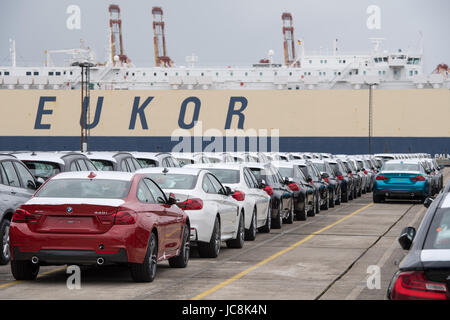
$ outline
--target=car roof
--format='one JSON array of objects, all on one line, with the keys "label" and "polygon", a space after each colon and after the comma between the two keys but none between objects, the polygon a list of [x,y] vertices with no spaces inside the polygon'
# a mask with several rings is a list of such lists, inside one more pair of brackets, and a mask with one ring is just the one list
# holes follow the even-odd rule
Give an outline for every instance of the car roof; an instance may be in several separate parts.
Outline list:
[{"label": "car roof", "polygon": [[17,157],[19,160],[24,161],[37,161],[52,162],[61,164],[65,164],[64,160],[62,158],[73,155],[78,155],[84,157],[85,157],[84,154],[77,152],[20,152],[16,153],[12,154]]},{"label": "car roof", "polygon": [[17,159],[17,157],[11,154],[6,154],[0,153],[0,160],[9,159]]},{"label": "car roof", "polygon": [[95,176],[93,179],[98,179],[119,180],[130,181],[134,177],[135,173],[126,172],[110,171],[94,171],[96,172],[88,171],[78,171],[74,172],[63,172],[56,175],[51,180],[58,179],[89,179],[89,175],[94,172]]},{"label": "car roof", "polygon": [[203,163],[189,164],[183,167],[186,168],[196,168],[207,169],[209,168],[214,169],[212,168],[219,169],[231,169],[240,170],[241,168],[246,166],[246,164],[244,163],[233,163],[227,162],[229,163]]},{"label": "car roof", "polygon": [[393,160],[389,160],[384,163],[386,164],[397,163],[414,164],[419,164],[420,162],[420,160],[408,159],[397,159]]},{"label": "car roof", "polygon": [[114,162],[117,162],[115,158],[113,157],[118,153],[112,152],[106,152],[100,151],[102,152],[89,152],[84,154],[90,159],[93,160],[106,160]]},{"label": "car roof", "polygon": [[204,169],[196,168],[189,168],[181,167],[183,168],[173,167],[168,168],[156,167],[147,167],[149,168],[145,168],[137,170],[136,173],[146,174],[149,173],[163,173],[163,171],[166,171],[166,173],[177,174],[198,175],[199,175],[201,171],[204,171]]}]

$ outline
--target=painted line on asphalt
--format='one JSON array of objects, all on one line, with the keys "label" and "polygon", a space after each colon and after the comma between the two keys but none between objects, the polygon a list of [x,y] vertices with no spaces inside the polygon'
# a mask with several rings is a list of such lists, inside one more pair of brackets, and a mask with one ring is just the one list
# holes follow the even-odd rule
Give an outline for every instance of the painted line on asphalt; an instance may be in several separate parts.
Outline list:
[{"label": "painted line on asphalt", "polygon": [[[25,282],[24,280],[13,280],[15,281],[8,282],[0,285],[0,289],[2,289]],[[46,276],[47,275],[66,269],[66,266],[59,268],[47,271],[47,272],[42,273],[37,276],[38,279]]]},{"label": "painted line on asphalt", "polygon": [[190,299],[193,300],[199,300],[204,298],[208,296],[222,288],[228,285],[241,278],[252,271],[265,264],[288,252],[311,239],[315,236],[331,228],[373,205],[373,202],[355,211],[331,224],[319,230],[314,232],[303,239],[280,251],[263,260],[256,264],[237,274],[230,278],[207,290]]}]

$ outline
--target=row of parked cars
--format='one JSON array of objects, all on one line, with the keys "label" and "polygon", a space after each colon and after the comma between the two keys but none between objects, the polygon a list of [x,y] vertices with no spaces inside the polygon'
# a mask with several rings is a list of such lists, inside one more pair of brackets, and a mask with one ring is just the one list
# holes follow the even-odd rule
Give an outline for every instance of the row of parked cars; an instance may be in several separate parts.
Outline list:
[{"label": "row of parked cars", "polygon": [[[224,241],[229,248],[243,248],[245,241],[255,240],[258,232],[268,232],[272,229],[301,220],[372,191],[385,160],[379,156],[361,155],[357,156],[305,153],[257,153],[185,154],[130,152],[13,152],[0,155],[0,228],[2,243],[1,264],[11,263],[11,270],[16,279],[35,279],[41,265],[76,264],[127,264],[135,281],[152,281],[156,274],[157,261],[168,260],[171,267],[187,267],[191,246],[196,246],[201,257],[214,258],[218,256]],[[413,155],[422,161],[434,161],[426,155]]]}]

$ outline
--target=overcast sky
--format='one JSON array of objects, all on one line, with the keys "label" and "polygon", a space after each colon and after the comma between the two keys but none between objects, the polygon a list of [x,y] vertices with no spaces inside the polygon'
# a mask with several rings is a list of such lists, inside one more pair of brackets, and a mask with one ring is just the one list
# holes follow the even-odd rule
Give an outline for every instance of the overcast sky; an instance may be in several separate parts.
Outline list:
[{"label": "overcast sky", "polygon": [[[275,50],[274,61],[281,63],[283,59],[281,13],[287,11],[293,15],[296,39],[303,39],[306,52],[331,49],[333,39],[338,38],[339,51],[361,53],[371,51],[370,37],[384,37],[383,49],[394,50],[401,48],[405,50],[418,48],[420,31],[424,36],[425,72],[431,72],[438,63],[450,63],[450,43],[448,35],[450,28],[450,1],[443,0],[270,0],[116,0],[0,0],[0,65],[10,65],[8,38],[15,37],[18,65],[42,65],[45,59],[44,49],[66,49],[79,47],[81,38],[96,52],[97,60],[105,61],[108,42],[108,5],[118,4],[121,10],[125,53],[137,66],[154,66],[152,19],[151,12],[152,6],[162,6],[165,18],[168,55],[179,65],[186,65],[185,57],[194,53],[199,57],[199,65],[216,66],[249,66],[265,57],[270,49]],[[81,30],[70,30],[65,26],[69,15],[65,12],[69,5],[78,5],[81,10]],[[371,5],[377,5],[381,10],[381,29],[369,30],[365,24],[369,16],[365,10]]]}]

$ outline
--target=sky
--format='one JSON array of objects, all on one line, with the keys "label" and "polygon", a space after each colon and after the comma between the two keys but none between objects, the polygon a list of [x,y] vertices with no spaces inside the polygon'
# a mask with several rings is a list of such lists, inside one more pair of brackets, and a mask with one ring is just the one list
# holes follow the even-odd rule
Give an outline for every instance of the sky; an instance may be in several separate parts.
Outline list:
[{"label": "sky", "polygon": [[[79,48],[81,38],[95,52],[98,61],[105,61],[108,43],[108,5],[115,4],[120,5],[125,53],[136,66],[154,66],[153,35],[151,10],[153,6],[162,6],[166,27],[166,38],[168,54],[177,65],[186,65],[186,57],[194,53],[199,59],[198,65],[209,66],[250,66],[266,56],[269,50],[274,50],[274,62],[283,63],[283,45],[281,15],[285,11],[293,15],[295,39],[302,39],[305,52],[331,51],[333,39],[338,39],[338,51],[345,53],[369,53],[372,47],[369,38],[385,38],[381,48],[391,51],[419,49],[420,32],[423,36],[425,71],[429,73],[440,63],[450,64],[450,43],[448,36],[450,28],[450,1],[446,0],[274,0],[53,0],[0,0],[0,65],[10,65],[9,38],[16,39],[17,62],[19,66],[41,66],[45,60],[44,50]],[[66,11],[70,5],[78,5],[81,11],[80,29],[69,30],[65,24],[70,15]],[[368,29],[366,22],[370,16],[366,11],[371,4],[380,8],[380,29]],[[64,56],[54,56],[54,61],[63,63]]]}]

